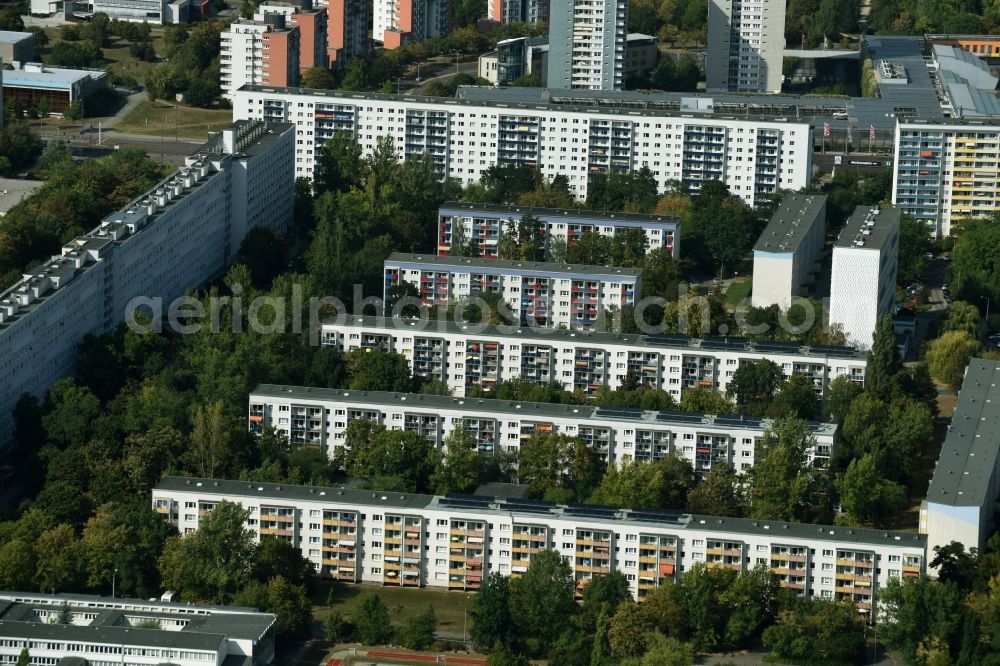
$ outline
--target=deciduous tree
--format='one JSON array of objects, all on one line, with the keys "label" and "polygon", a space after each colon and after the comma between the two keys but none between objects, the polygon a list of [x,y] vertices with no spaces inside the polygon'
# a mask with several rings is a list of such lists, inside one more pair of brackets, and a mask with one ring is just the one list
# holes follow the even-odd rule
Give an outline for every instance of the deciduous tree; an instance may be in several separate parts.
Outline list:
[{"label": "deciduous tree", "polygon": [[981,343],[963,330],[949,330],[930,343],[926,356],[927,364],[931,374],[935,378],[955,390],[960,389],[969,360],[983,349]]},{"label": "deciduous tree", "polygon": [[510,644],[513,637],[513,620],[510,609],[510,587],[511,579],[493,572],[485,580],[479,591],[475,596],[469,611],[469,635],[477,651],[491,650],[496,645],[505,646]]},{"label": "deciduous tree", "polygon": [[378,595],[373,593],[367,593],[361,597],[357,608],[351,616],[355,626],[355,638],[364,645],[381,645],[388,644],[392,639],[395,633],[389,617],[389,609]]},{"label": "deciduous tree", "polygon": [[574,599],[574,586],[572,570],[557,551],[548,550],[538,553],[534,556],[526,572],[521,577],[511,581],[510,594],[510,611],[517,629],[517,636],[524,638],[537,638],[544,644],[550,644],[559,636],[566,620],[574,615],[577,609]]}]

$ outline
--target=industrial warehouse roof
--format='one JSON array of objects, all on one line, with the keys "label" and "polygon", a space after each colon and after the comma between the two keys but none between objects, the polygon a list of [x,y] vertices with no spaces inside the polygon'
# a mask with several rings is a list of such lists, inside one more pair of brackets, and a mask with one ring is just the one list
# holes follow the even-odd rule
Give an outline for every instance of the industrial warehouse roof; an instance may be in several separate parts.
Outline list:
[{"label": "industrial warehouse roof", "polygon": [[29,32],[10,31],[0,30],[0,43],[18,43],[24,41],[33,39],[33,33]]},{"label": "industrial warehouse roof", "polygon": [[395,265],[420,265],[450,267],[466,270],[477,269],[488,273],[490,269],[498,271],[518,271],[538,273],[564,273],[609,276],[630,276],[637,277],[641,275],[641,269],[621,267],[558,263],[554,262],[540,262],[509,260],[498,260],[452,256],[441,256],[425,254],[414,254],[394,252],[384,261],[386,266]]},{"label": "industrial warehouse roof", "polygon": [[814,224],[824,225],[824,212],[827,199],[826,195],[792,193],[784,197],[754,247],[754,252],[777,253],[795,253]]},{"label": "industrial warehouse roof", "polygon": [[576,209],[497,205],[495,204],[449,201],[443,203],[439,208],[439,214],[464,213],[468,214],[477,213],[489,213],[499,217],[530,214],[540,218],[564,218],[568,222],[580,219],[588,220],[627,221],[646,223],[660,223],[677,226],[681,223],[680,218],[672,216],[616,211],[599,211]]},{"label": "industrial warehouse roof", "polygon": [[927,502],[947,505],[980,507],[986,502],[993,501],[991,483],[996,473],[1000,451],[1000,362],[973,358],[967,368],[957,404],[927,494]]},{"label": "industrial warehouse roof", "polygon": [[592,343],[624,345],[646,351],[674,349],[696,353],[700,350],[759,353],[775,356],[780,355],[800,356],[814,358],[836,358],[864,360],[867,354],[849,346],[824,346],[810,347],[794,343],[758,342],[736,337],[718,338],[694,338],[682,335],[646,335],[574,331],[549,327],[516,326],[460,323],[444,319],[395,318],[366,315],[339,315],[326,320],[325,324],[363,327],[370,329],[394,330],[429,335],[446,333],[491,339],[501,338],[530,339],[553,344]]},{"label": "industrial warehouse roof", "polygon": [[858,206],[847,221],[834,245],[835,248],[864,248],[877,250],[882,248],[891,231],[898,230],[900,214],[898,208],[871,206]]},{"label": "industrial warehouse roof", "polygon": [[[695,428],[762,431],[771,425],[771,420],[730,414],[711,415],[695,412],[667,412],[586,405],[543,403],[524,401],[444,396],[382,391],[366,391],[266,384],[260,384],[250,393],[251,399],[257,396],[298,400],[328,401],[355,404],[361,408],[391,405],[403,408],[439,410],[443,409],[464,410],[533,418],[564,418],[599,421],[622,420],[638,424],[649,423],[671,426],[686,426]],[[836,430],[836,424],[808,422],[809,430],[815,434],[832,437]]]},{"label": "industrial warehouse roof", "polygon": [[461,507],[448,506],[449,497],[377,491],[365,491],[339,488],[166,476],[154,489],[163,492],[185,492],[203,495],[216,495],[221,499],[236,500],[241,497],[257,497],[272,500],[304,500],[348,506],[354,510],[370,507],[390,507],[402,509],[417,509],[432,508],[445,511],[499,515],[522,515],[526,521],[538,520],[541,515],[564,518],[586,523],[622,523],[652,527],[668,527],[680,530],[698,530],[766,536],[780,541],[781,537],[874,545],[909,546],[922,549],[926,546],[927,536],[913,533],[823,525],[745,519],[688,514],[678,511],[662,511],[660,520],[650,520],[648,511],[641,521],[636,510],[610,507],[594,507],[607,515],[602,518],[583,514],[566,505],[551,504],[539,511],[524,512],[498,498],[478,497],[482,504],[478,507],[463,501]]},{"label": "industrial warehouse roof", "polygon": [[106,77],[106,71],[93,69],[74,69],[48,66],[37,63],[25,63],[21,69],[2,70],[2,83],[4,87],[29,87],[68,90],[74,85],[87,79],[101,80]]}]

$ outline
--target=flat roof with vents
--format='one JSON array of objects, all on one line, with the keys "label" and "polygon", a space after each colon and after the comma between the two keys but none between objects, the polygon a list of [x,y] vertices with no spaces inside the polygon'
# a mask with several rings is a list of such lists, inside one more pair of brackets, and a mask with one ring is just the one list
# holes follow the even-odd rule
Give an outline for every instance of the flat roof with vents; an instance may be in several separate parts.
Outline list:
[{"label": "flat roof with vents", "polygon": [[792,253],[796,252],[815,224],[824,224],[827,195],[792,193],[784,197],[754,247],[754,252],[777,253]]},{"label": "flat roof with vents", "polygon": [[563,222],[570,223],[580,221],[611,224],[622,223],[631,223],[644,225],[657,224],[680,226],[681,220],[676,216],[637,213],[622,211],[598,211],[592,210],[503,205],[486,203],[473,203],[448,201],[439,206],[439,216],[444,216],[488,214],[502,218],[515,217],[519,218],[527,213],[547,222]]},{"label": "flat roof with vents", "polygon": [[353,511],[390,508],[407,509],[426,517],[424,510],[451,511],[458,515],[480,514],[485,518],[510,518],[529,523],[544,516],[574,520],[589,527],[603,523],[610,529],[622,524],[669,527],[681,534],[685,531],[719,532],[719,538],[726,538],[730,535],[767,535],[772,538],[815,539],[839,544],[888,545],[921,549],[926,548],[927,536],[920,534],[885,530],[701,515],[668,510],[656,511],[583,504],[561,504],[524,500],[507,501],[489,496],[441,496],[269,483],[168,476],[162,479],[154,490],[154,495],[181,492],[195,493],[203,497],[213,496],[230,501],[253,497],[278,501],[310,500],[329,504],[332,508],[348,504]]},{"label": "flat roof with vents", "polygon": [[974,358],[970,361],[959,395],[959,399],[927,493],[927,502],[955,506],[981,506],[988,500],[995,499],[998,469],[1000,461],[1000,362]]},{"label": "flat roof with vents", "polygon": [[900,211],[894,207],[877,206],[858,206],[849,218],[834,245],[835,248],[847,248],[880,250],[884,247],[886,242],[899,227]]},{"label": "flat roof with vents", "polygon": [[642,270],[634,268],[545,262],[475,258],[452,256],[438,256],[430,254],[416,254],[393,252],[384,262],[385,267],[401,266],[410,269],[432,270],[439,267],[454,272],[472,271],[497,272],[501,270],[531,273],[578,274],[616,278],[622,276],[640,277]]}]

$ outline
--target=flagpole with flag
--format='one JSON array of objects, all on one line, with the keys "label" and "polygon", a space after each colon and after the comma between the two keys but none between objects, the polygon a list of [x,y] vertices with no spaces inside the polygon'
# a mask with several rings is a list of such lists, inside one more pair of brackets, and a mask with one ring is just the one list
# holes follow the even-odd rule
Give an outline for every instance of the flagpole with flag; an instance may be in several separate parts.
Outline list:
[{"label": "flagpole with flag", "polygon": [[874,126],[870,125],[869,139],[870,145],[870,154],[874,155],[873,143],[876,136],[876,132]]},{"label": "flagpole with flag", "polygon": [[828,136],[830,136],[830,125],[828,122],[824,122],[823,126],[822,153],[825,154],[825,141]]}]

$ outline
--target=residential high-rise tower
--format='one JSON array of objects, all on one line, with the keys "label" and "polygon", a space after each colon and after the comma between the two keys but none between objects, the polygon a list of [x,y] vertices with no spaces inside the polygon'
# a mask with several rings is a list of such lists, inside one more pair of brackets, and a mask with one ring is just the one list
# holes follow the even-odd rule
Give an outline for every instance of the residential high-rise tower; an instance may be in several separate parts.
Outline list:
[{"label": "residential high-rise tower", "polygon": [[622,88],[625,69],[625,49],[627,33],[627,0],[553,0],[550,6],[549,29],[549,48],[547,74],[547,87],[553,89],[617,90]]},{"label": "residential high-rise tower", "polygon": [[784,44],[785,0],[709,0],[706,69],[706,86],[708,92],[754,92],[781,93],[782,69]]}]

